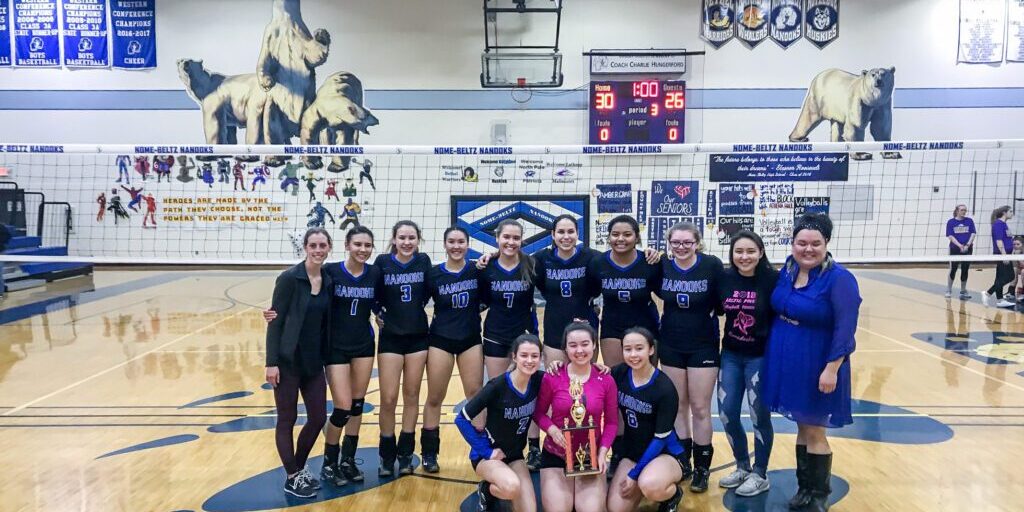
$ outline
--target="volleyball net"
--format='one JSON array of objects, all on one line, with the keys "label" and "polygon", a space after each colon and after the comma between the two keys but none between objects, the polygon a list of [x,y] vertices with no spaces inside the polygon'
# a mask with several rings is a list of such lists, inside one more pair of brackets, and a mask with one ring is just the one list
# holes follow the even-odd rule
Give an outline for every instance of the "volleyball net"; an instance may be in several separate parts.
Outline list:
[{"label": "volleyball net", "polygon": [[243,146],[0,144],[0,213],[0,223],[10,226],[17,242],[1,257],[8,262],[75,261],[98,263],[239,265],[293,263],[301,257],[301,236],[309,226],[325,226],[336,238],[334,259],[342,258],[344,231],[363,224],[375,232],[378,250],[385,250],[393,223],[404,218],[417,222],[423,230],[423,250],[436,260],[443,257],[442,231],[450,225],[464,226],[471,235],[471,253],[489,252],[495,248],[494,227],[508,217],[523,223],[525,250],[532,253],[550,244],[549,225],[558,214],[576,216],[583,241],[596,249],[607,250],[608,222],[617,215],[632,215],[641,224],[641,245],[664,249],[666,228],[686,220],[703,227],[706,251],[726,259],[731,234],[749,228],[763,236],[772,261],[782,261],[788,253],[794,220],[804,212],[827,212],[836,226],[829,249],[839,261],[854,263],[933,263],[949,261],[946,224],[957,204],[966,204],[979,232],[973,261],[993,260],[989,217],[994,208],[1024,200],[1024,140],[933,142],[575,146]]}]

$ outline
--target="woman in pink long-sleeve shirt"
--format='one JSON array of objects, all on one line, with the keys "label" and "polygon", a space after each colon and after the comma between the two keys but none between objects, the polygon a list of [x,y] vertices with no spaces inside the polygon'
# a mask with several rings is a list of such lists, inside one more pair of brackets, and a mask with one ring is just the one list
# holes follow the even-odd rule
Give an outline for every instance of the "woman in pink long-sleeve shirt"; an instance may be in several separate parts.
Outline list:
[{"label": "woman in pink long-sleeve shirt", "polygon": [[[590,512],[603,510],[607,491],[606,476],[607,456],[617,431],[617,388],[611,375],[603,375],[591,364],[596,346],[597,333],[588,323],[575,322],[566,327],[564,338],[569,364],[556,375],[546,374],[542,382],[534,419],[541,429],[547,432],[541,458],[541,492],[543,508],[546,512]],[[569,393],[570,378],[580,379],[583,383],[583,400],[587,413],[584,422],[590,417],[597,428],[596,438],[600,444],[596,463],[601,472],[597,476],[565,477],[565,443],[561,428],[567,418],[573,401]],[[571,451],[575,451],[584,440],[574,436]]]}]

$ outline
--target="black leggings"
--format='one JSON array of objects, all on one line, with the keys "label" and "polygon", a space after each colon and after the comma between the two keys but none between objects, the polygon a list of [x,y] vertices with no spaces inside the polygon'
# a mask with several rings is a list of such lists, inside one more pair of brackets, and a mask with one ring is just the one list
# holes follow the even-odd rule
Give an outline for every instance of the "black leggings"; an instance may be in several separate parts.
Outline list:
[{"label": "black leggings", "polygon": [[995,279],[993,285],[986,291],[990,294],[994,294],[998,299],[1002,299],[1004,294],[1004,287],[1014,280],[1014,272],[1012,262],[997,262]]},{"label": "black leggings", "polygon": [[[955,278],[958,266],[960,268],[961,278],[961,283],[965,285],[968,278],[968,274],[971,262],[967,261],[959,262],[950,262],[949,280],[953,281]],[[958,255],[969,255],[973,254],[973,246],[965,252],[961,252],[959,249],[951,248],[949,253],[951,256]]]},{"label": "black leggings", "polygon": [[[326,381],[324,373],[320,372],[312,376],[303,377],[283,369],[280,374],[280,382],[274,390],[275,403],[277,408],[277,420],[275,433],[277,450],[286,472],[291,475],[304,468],[309,454],[326,420]],[[293,445],[293,430],[297,419],[298,409],[298,396],[300,392],[306,409],[307,419],[299,434],[297,443]]]}]

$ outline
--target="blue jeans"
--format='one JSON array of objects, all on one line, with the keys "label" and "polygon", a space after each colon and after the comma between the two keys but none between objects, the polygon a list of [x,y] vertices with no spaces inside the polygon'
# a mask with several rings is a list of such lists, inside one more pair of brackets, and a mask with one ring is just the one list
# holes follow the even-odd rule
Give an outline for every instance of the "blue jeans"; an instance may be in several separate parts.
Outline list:
[{"label": "blue jeans", "polygon": [[750,414],[751,423],[755,431],[755,463],[753,470],[763,477],[767,470],[774,434],[769,411],[760,398],[760,373],[763,358],[744,355],[727,349],[722,352],[718,389],[719,416],[739,469],[751,471],[750,459],[746,434],[741,419],[742,402],[745,395]]}]

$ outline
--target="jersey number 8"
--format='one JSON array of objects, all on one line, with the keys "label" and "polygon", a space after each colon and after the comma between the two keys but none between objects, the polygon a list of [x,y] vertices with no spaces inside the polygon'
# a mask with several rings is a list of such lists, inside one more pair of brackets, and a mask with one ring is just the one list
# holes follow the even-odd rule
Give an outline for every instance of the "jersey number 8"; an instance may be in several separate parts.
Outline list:
[{"label": "jersey number 8", "polygon": [[560,289],[562,297],[572,297],[572,292],[571,281],[566,280],[564,281],[560,281]]}]

